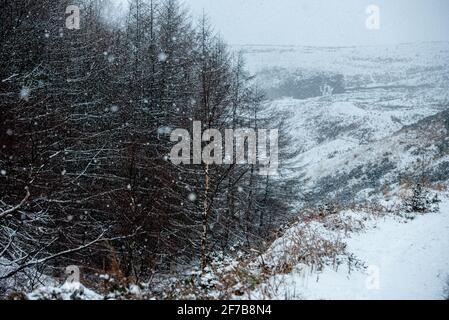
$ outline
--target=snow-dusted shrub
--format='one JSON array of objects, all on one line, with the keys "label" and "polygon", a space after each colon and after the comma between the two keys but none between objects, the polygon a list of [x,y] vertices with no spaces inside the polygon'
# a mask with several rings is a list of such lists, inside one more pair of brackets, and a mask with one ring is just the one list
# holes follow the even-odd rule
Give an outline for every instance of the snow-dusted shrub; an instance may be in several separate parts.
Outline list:
[{"label": "snow-dusted shrub", "polygon": [[420,183],[414,185],[409,193],[403,200],[403,208],[406,213],[421,213],[434,212],[439,210],[439,201],[438,194],[432,193]]},{"label": "snow-dusted shrub", "polygon": [[345,236],[352,232],[359,232],[365,228],[364,224],[364,220],[367,217],[361,217],[362,213],[357,214],[351,211],[345,211],[340,214],[331,215],[326,217],[323,222],[324,227],[330,230],[341,231]]},{"label": "snow-dusted shrub", "polygon": [[[0,300],[10,300],[25,299],[25,292],[28,292],[34,289],[38,286],[54,284],[51,278],[44,275],[43,274],[44,269],[35,267],[24,270],[22,272],[14,273],[20,265],[0,257]],[[14,272],[13,276],[6,276]]]},{"label": "snow-dusted shrub", "polygon": [[210,264],[203,271],[196,267],[192,268],[176,278],[172,278],[168,280],[162,293],[162,298],[167,299],[229,299],[242,297],[251,291],[266,278],[257,267],[251,264],[252,259],[250,255],[242,252],[238,252],[234,255],[225,254],[221,252],[216,252],[210,259]]},{"label": "snow-dusted shrub", "polygon": [[286,234],[275,242],[264,256],[262,263],[274,273],[289,273],[296,265],[301,263],[316,267],[320,269],[325,265],[338,263],[338,257],[344,254],[346,247],[345,243],[341,241],[340,237],[330,232],[321,224],[313,222],[307,223],[299,223],[294,227],[288,230]]},{"label": "snow-dusted shrub", "polygon": [[26,298],[30,300],[104,300],[103,296],[100,295],[89,289],[88,289],[78,282],[70,283],[67,282],[61,286],[52,286],[42,287],[26,295]]},{"label": "snow-dusted shrub", "polygon": [[319,207],[319,214],[326,217],[332,215],[336,215],[340,210],[340,208],[334,203],[325,203],[325,204]]},{"label": "snow-dusted shrub", "polygon": [[319,206],[318,209],[310,209],[306,210],[305,217],[301,220],[305,223],[310,222],[320,222],[327,230],[336,231],[341,231],[346,235],[351,232],[359,232],[365,228],[364,223],[367,220],[372,216],[384,215],[387,209],[376,203],[366,203],[344,207],[333,203]]}]

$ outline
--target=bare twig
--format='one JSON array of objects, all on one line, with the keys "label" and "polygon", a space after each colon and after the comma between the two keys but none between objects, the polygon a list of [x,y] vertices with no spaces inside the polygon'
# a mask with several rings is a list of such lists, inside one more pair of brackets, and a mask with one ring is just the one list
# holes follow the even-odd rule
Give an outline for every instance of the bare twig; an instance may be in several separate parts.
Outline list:
[{"label": "bare twig", "polygon": [[21,266],[5,275],[0,277],[0,280],[9,278],[13,276],[19,272],[29,267],[47,262],[62,256],[81,251],[88,248],[93,245],[104,240],[103,238],[107,231],[104,231],[94,240],[84,245],[80,246],[76,248],[66,250],[49,256],[41,259],[33,260]]},{"label": "bare twig", "polygon": [[30,196],[29,188],[27,187],[25,187],[26,193],[26,195],[22,201],[16,206],[12,208],[6,210],[0,213],[0,220],[8,215],[13,213],[20,209],[28,200]]}]

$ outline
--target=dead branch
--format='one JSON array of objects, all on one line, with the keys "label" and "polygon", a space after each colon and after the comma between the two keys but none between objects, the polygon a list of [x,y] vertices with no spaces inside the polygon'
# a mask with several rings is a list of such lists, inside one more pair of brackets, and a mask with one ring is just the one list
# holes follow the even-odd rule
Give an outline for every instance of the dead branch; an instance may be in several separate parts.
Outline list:
[{"label": "dead branch", "polygon": [[26,193],[26,195],[20,203],[16,206],[12,208],[6,210],[0,213],[0,220],[8,215],[13,213],[20,209],[28,200],[30,196],[29,188],[27,187],[25,187]]}]

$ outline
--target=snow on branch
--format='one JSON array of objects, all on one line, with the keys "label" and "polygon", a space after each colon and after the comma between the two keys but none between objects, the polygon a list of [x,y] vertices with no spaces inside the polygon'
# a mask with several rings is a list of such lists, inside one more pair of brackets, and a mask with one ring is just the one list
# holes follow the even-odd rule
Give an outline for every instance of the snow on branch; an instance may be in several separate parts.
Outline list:
[{"label": "snow on branch", "polygon": [[16,206],[12,208],[6,210],[0,213],[0,220],[8,215],[13,213],[20,209],[28,200],[30,196],[29,188],[27,187],[25,187],[26,193],[26,195],[20,203]]}]

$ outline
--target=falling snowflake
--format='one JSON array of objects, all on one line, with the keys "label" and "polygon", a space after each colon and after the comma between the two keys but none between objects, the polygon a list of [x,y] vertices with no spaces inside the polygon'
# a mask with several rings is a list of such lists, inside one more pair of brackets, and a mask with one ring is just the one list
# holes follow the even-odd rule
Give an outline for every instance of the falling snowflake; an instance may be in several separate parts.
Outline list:
[{"label": "falling snowflake", "polygon": [[29,99],[29,97],[31,92],[30,88],[26,87],[23,87],[20,91],[20,98],[26,101],[30,100]]},{"label": "falling snowflake", "polygon": [[189,201],[193,202],[196,201],[197,197],[198,196],[194,193],[190,193],[188,197]]},{"label": "falling snowflake", "polygon": [[8,129],[6,132],[6,133],[8,136],[12,136],[13,134],[13,130],[12,129]]},{"label": "falling snowflake", "polygon": [[166,62],[168,58],[168,55],[166,53],[162,52],[158,54],[158,60],[161,62]]},{"label": "falling snowflake", "polygon": [[243,192],[244,190],[240,185],[238,188],[238,192]]},{"label": "falling snowflake", "polygon": [[114,105],[115,106],[111,106],[110,111],[114,113],[118,112],[119,111],[119,107]]},{"label": "falling snowflake", "polygon": [[64,169],[61,173],[61,175],[64,175],[62,176],[66,175],[67,171]]},{"label": "falling snowflake", "polygon": [[72,215],[68,215],[67,217],[67,221],[69,222],[73,220],[73,216]]},{"label": "falling snowflake", "polygon": [[113,63],[115,60],[116,59],[114,55],[109,55],[108,58],[107,57],[109,63]]},{"label": "falling snowflake", "polygon": [[171,128],[167,126],[163,126],[158,129],[158,135],[170,135],[172,131],[172,129]]},{"label": "falling snowflake", "polygon": [[6,176],[7,172],[5,170],[1,170],[0,173],[2,176]]}]

